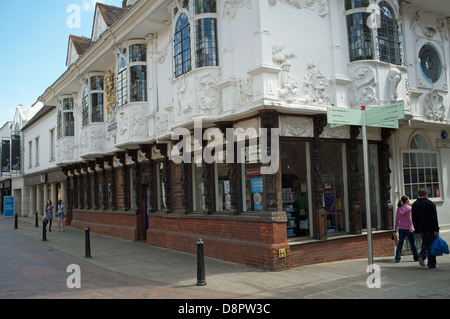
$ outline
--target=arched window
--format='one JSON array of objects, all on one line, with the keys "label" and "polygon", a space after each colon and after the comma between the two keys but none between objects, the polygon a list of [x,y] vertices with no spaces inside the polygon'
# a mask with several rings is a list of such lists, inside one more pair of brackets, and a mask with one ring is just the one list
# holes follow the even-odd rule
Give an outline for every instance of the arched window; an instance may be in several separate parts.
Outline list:
[{"label": "arched window", "polygon": [[175,77],[178,77],[190,71],[191,69],[191,55],[190,32],[190,26],[189,22],[188,17],[184,12],[179,17],[176,24],[174,39],[174,59]]},{"label": "arched window", "polygon": [[[381,61],[399,65],[402,63],[401,58],[401,40],[395,12],[387,1],[382,1],[377,4],[370,4],[370,0],[346,0],[345,4],[349,51],[350,61],[365,60],[371,60],[375,59]],[[380,49],[376,52],[376,46]],[[374,21],[374,15],[377,15]]]},{"label": "arched window", "polygon": [[427,187],[429,198],[439,198],[442,191],[440,185],[438,155],[438,153],[431,150],[427,141],[424,136],[416,133],[410,141],[409,150],[402,153],[403,171],[403,178],[405,190],[405,195],[411,198],[418,198],[418,192],[421,187]]},{"label": "arched window", "polygon": [[381,28],[378,29],[378,36],[380,55],[380,60],[382,61],[399,65],[401,64],[400,43],[399,31],[395,14],[392,8],[386,1],[381,1],[379,5],[381,13]]}]

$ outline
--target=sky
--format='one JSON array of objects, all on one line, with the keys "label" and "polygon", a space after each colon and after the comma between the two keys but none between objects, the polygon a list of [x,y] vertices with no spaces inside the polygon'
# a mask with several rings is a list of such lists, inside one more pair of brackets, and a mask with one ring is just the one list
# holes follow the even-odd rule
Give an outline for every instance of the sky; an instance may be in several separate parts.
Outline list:
[{"label": "sky", "polygon": [[10,1],[2,0],[0,8],[0,60],[2,64],[0,71],[0,127],[8,121],[13,121],[16,107],[21,104],[25,106],[32,106],[45,91],[67,70],[66,63],[69,34],[91,37],[95,6],[96,2],[122,7],[122,0],[32,0]]}]

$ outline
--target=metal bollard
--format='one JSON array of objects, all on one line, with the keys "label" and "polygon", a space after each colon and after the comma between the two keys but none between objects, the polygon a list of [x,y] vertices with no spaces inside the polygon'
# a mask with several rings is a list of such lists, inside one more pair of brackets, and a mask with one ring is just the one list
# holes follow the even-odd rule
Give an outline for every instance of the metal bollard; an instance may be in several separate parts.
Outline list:
[{"label": "metal bollard", "polygon": [[43,223],[42,241],[47,241],[47,239],[46,235],[47,231],[46,226],[47,228],[48,221],[45,217],[42,221]]},{"label": "metal bollard", "polygon": [[15,214],[15,218],[14,229],[18,229],[18,216],[19,215]]},{"label": "metal bollard", "polygon": [[206,286],[207,284],[205,280],[205,274],[204,253],[204,243],[202,239],[199,239],[196,244],[197,244],[197,286]]},{"label": "metal bollard", "polygon": [[36,210],[34,214],[35,214],[35,228],[38,228],[39,227],[38,218],[38,213]]},{"label": "metal bollard", "polygon": [[93,257],[91,255],[90,238],[90,229],[91,228],[87,227],[85,229],[85,258],[89,258]]}]

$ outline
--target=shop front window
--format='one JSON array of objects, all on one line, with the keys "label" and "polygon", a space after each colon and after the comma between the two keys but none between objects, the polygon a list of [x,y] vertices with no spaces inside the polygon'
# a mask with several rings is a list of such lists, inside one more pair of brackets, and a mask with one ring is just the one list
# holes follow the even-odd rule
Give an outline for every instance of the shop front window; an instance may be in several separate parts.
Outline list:
[{"label": "shop front window", "polygon": [[245,164],[242,165],[242,185],[244,185],[243,192],[243,196],[244,200],[243,205],[243,211],[262,211],[265,209],[264,200],[264,194],[265,192],[264,187],[263,176],[261,173],[261,163],[259,160],[258,148],[255,144],[255,146],[248,146],[242,149],[242,151],[245,151]]},{"label": "shop front window", "polygon": [[230,166],[226,163],[219,163],[215,166],[216,186],[216,190],[217,198],[216,197],[217,208],[216,206],[217,211],[231,211],[231,198],[230,170]]},{"label": "shop front window", "polygon": [[323,174],[322,178],[323,200],[323,207],[325,208],[327,216],[327,233],[330,234],[346,231],[346,212],[345,208],[347,188],[347,171],[346,167],[347,163],[346,158],[345,143],[324,142],[323,145],[323,159],[322,170]]},{"label": "shop front window", "polygon": [[310,182],[311,178],[310,174],[309,151],[309,143],[292,140],[285,140],[280,142],[282,185],[282,191],[283,209],[286,213],[288,221],[287,224],[287,233],[288,237],[312,237],[312,223],[310,203]]}]

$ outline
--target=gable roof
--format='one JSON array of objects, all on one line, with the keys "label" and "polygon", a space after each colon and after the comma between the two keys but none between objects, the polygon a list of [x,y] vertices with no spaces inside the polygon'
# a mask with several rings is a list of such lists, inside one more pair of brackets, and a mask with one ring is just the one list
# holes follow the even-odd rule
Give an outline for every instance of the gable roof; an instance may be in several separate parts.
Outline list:
[{"label": "gable roof", "polygon": [[84,37],[82,36],[70,35],[70,39],[74,45],[75,48],[78,55],[82,55],[92,44],[93,43],[91,39],[91,38]]},{"label": "gable roof", "polygon": [[72,64],[89,49],[93,43],[93,42],[90,38],[79,36],[74,35],[70,35],[69,40],[66,61],[66,66],[68,66]]},{"label": "gable roof", "polygon": [[128,9],[129,8],[122,8],[108,5],[101,3],[96,3],[97,7],[101,14],[108,28],[110,27],[125,14]]},{"label": "gable roof", "polygon": [[102,3],[96,3],[96,5],[93,24],[91,37],[94,42],[98,40],[103,32],[104,32],[117,22],[128,10],[128,8],[122,8],[109,5],[106,5]]}]

